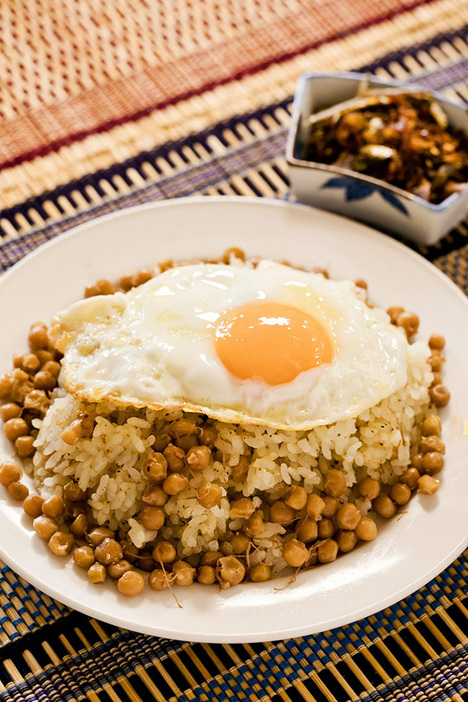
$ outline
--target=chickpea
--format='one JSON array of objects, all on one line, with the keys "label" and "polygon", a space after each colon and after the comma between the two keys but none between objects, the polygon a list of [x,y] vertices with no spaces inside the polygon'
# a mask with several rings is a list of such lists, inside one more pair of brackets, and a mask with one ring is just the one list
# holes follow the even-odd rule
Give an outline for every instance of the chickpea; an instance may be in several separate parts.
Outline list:
[{"label": "chickpea", "polygon": [[372,502],[373,508],[377,515],[383,518],[389,518],[393,517],[396,512],[396,508],[395,504],[388,495],[381,494]]},{"label": "chickpea", "polygon": [[411,497],[411,490],[408,485],[402,482],[397,482],[390,488],[389,492],[389,496],[396,504],[401,506],[407,504]]},{"label": "chickpea", "polygon": [[47,349],[49,342],[49,338],[47,332],[47,327],[44,323],[40,322],[35,322],[30,328],[28,339],[30,350],[34,352],[40,349]]},{"label": "chickpea", "polygon": [[400,482],[406,484],[411,490],[415,489],[418,480],[420,476],[419,471],[413,467],[409,467],[402,475],[400,478]]},{"label": "chickpea", "polygon": [[81,421],[78,419],[72,422],[61,434],[61,439],[68,445],[73,446],[77,444],[81,439],[83,435],[83,431]]},{"label": "chickpea", "polygon": [[360,540],[367,541],[371,541],[375,539],[377,535],[377,526],[373,520],[373,519],[367,516],[363,516],[357,526],[355,530],[356,535]]},{"label": "chickpea", "polygon": [[168,432],[174,437],[179,438],[185,436],[194,435],[198,435],[199,431],[197,426],[195,422],[191,419],[184,417],[183,418],[176,420],[170,424],[168,428]]},{"label": "chickpea", "polygon": [[436,479],[429,475],[422,475],[418,481],[418,493],[429,495],[433,495],[439,489],[440,485],[440,481]]},{"label": "chickpea", "polygon": [[79,502],[84,500],[87,496],[86,492],[81,489],[77,483],[71,481],[64,486],[63,490],[65,498],[72,502]]},{"label": "chickpea", "polygon": [[111,578],[116,579],[120,578],[123,575],[133,569],[133,567],[129,561],[123,559],[109,565],[107,569],[107,573]]},{"label": "chickpea", "polygon": [[412,466],[418,470],[422,469],[423,459],[423,454],[421,453],[417,453],[412,456],[411,462]]},{"label": "chickpea", "polygon": [[169,495],[175,495],[181,492],[187,488],[189,483],[188,478],[180,473],[174,472],[169,475],[164,481],[162,486],[164,491]]},{"label": "chickpea", "polygon": [[156,482],[162,482],[167,477],[168,471],[168,463],[164,455],[158,452],[155,452],[148,455],[143,470],[143,474],[150,480]]},{"label": "chickpea", "polygon": [[155,561],[161,563],[166,564],[171,563],[175,560],[176,556],[176,549],[170,542],[166,541],[160,541],[154,548],[152,554]]},{"label": "chickpea", "polygon": [[218,550],[212,551],[203,553],[200,561],[201,565],[208,565],[213,567],[217,565],[219,558],[221,558],[223,554]]},{"label": "chickpea", "polygon": [[421,450],[423,454],[433,452],[437,452],[441,454],[445,454],[445,445],[443,441],[437,436],[433,435],[423,436],[421,439]]},{"label": "chickpea", "polygon": [[219,503],[222,497],[222,491],[221,487],[212,483],[207,483],[198,489],[197,494],[198,500],[201,505],[207,509],[210,509]]},{"label": "chickpea", "polygon": [[198,439],[200,444],[211,448],[213,447],[217,438],[217,434],[213,429],[202,427],[200,435]]},{"label": "chickpea", "polygon": [[314,520],[318,520],[318,519],[322,514],[325,508],[325,503],[323,499],[319,495],[315,494],[308,495],[306,506],[306,511],[309,517],[310,517]]},{"label": "chickpea", "polygon": [[176,585],[183,586],[189,586],[193,583],[196,573],[196,569],[194,568],[188,563],[182,560],[175,562],[172,568],[172,572],[174,576],[174,581]]},{"label": "chickpea", "polygon": [[332,519],[328,518],[322,518],[318,523],[318,535],[320,539],[326,539],[331,538],[334,534],[336,530],[335,524]]},{"label": "chickpea", "polygon": [[339,529],[350,530],[354,530],[361,518],[361,514],[355,504],[351,503],[344,503],[339,509],[336,514],[336,522]]},{"label": "chickpea", "polygon": [[75,538],[84,538],[88,525],[87,518],[83,512],[76,517],[70,525],[69,528],[70,533],[72,533]]},{"label": "chickpea", "polygon": [[125,539],[120,542],[122,547],[125,558],[131,563],[135,563],[139,554],[139,549],[131,542]]},{"label": "chickpea", "polygon": [[120,593],[126,596],[136,596],[141,593],[145,585],[145,580],[142,574],[133,570],[129,570],[122,575],[117,581],[117,588]]},{"label": "chickpea", "polygon": [[431,400],[435,405],[437,407],[445,407],[448,403],[450,399],[450,392],[445,386],[441,384],[437,384],[429,389],[429,395]]},{"label": "chickpea", "polygon": [[16,439],[15,443],[15,447],[17,454],[19,458],[26,458],[31,456],[35,451],[34,447],[34,443],[35,439],[33,436],[21,436]]},{"label": "chickpea", "polygon": [[185,465],[185,453],[183,450],[172,444],[169,444],[164,450],[163,454],[166,459],[169,471],[178,473]]},{"label": "chickpea", "polygon": [[231,555],[233,554],[233,550],[232,545],[230,541],[224,540],[226,541],[221,542],[220,547],[222,554],[226,556]]},{"label": "chickpea", "polygon": [[296,485],[292,485],[289,490],[288,498],[285,500],[285,504],[291,507],[297,511],[304,509],[306,507],[308,496],[305,488]]},{"label": "chickpea", "polygon": [[154,560],[149,552],[145,551],[141,555],[137,562],[138,567],[142,570],[150,572],[154,569],[156,564]]},{"label": "chickpea", "polygon": [[155,436],[155,440],[152,446],[153,450],[157,452],[163,452],[167,448],[171,441],[171,437],[167,433],[163,433]]},{"label": "chickpea", "polygon": [[337,557],[338,553],[338,544],[335,540],[331,539],[327,539],[318,546],[317,553],[317,558],[320,564],[327,563],[335,561]]},{"label": "chickpea", "polygon": [[22,470],[15,464],[11,462],[4,462],[0,464],[0,484],[5,487],[7,487],[12,483],[20,480],[22,476]]},{"label": "chickpea", "polygon": [[103,279],[98,279],[94,285],[85,288],[85,298],[87,298],[99,295],[110,295],[115,293],[115,288],[113,284],[109,280]]},{"label": "chickpea", "polygon": [[39,537],[43,540],[48,541],[55,532],[59,530],[57,522],[53,519],[44,515],[41,515],[34,519],[33,523],[33,527]]},{"label": "chickpea", "polygon": [[262,517],[259,512],[254,512],[247,520],[243,527],[245,534],[250,537],[255,537],[259,536],[263,533],[265,529],[265,525]]},{"label": "chickpea", "polygon": [[437,452],[431,452],[424,454],[422,468],[427,474],[432,475],[440,471],[444,466],[444,458],[441,453]]},{"label": "chickpea", "polygon": [[33,384],[29,379],[29,375],[20,369],[15,369],[12,373],[12,380],[11,395],[9,399],[16,403],[23,404],[26,397],[34,388]]},{"label": "chickpea", "polygon": [[324,496],[323,499],[325,505],[322,511],[322,517],[326,518],[330,518],[334,516],[339,508],[340,504],[336,497]]},{"label": "chickpea", "polygon": [[51,390],[55,388],[56,384],[56,378],[46,371],[40,370],[35,374],[34,379],[34,388],[42,390]]},{"label": "chickpea", "polygon": [[339,530],[336,535],[336,540],[338,544],[339,551],[345,553],[349,552],[354,549],[357,542],[357,536],[354,531],[346,530]]},{"label": "chickpea", "polygon": [[12,481],[8,487],[8,491],[12,498],[18,501],[22,501],[29,495],[29,491],[28,487],[19,481]]},{"label": "chickpea", "polygon": [[123,558],[123,551],[121,546],[115,539],[107,538],[95,547],[95,557],[98,562],[106,566],[116,562]]},{"label": "chickpea", "polygon": [[49,517],[53,518],[62,516],[64,514],[65,508],[64,502],[61,496],[57,495],[52,495],[43,502],[42,508],[43,514]]},{"label": "chickpea", "polygon": [[[36,410],[40,413],[45,414],[51,403],[51,402],[44,390],[33,389],[25,396],[24,401],[24,408],[31,410]],[[25,413],[22,417],[26,419]]]},{"label": "chickpea", "polygon": [[397,326],[403,328],[408,338],[409,338],[416,334],[419,328],[419,317],[415,313],[407,312],[406,311],[399,314],[396,321]]},{"label": "chickpea", "polygon": [[93,584],[96,584],[105,582],[107,575],[105,566],[99,563],[95,563],[91,565],[87,572],[89,581]]},{"label": "chickpea", "polygon": [[195,446],[191,448],[187,451],[186,458],[187,465],[194,471],[201,471],[205,470],[208,466],[211,455],[211,450],[206,446]]},{"label": "chickpea", "polygon": [[236,479],[240,478],[248,472],[249,467],[250,463],[248,457],[244,456],[241,456],[237,464],[231,468],[231,476]]},{"label": "chickpea", "polygon": [[325,477],[324,486],[324,490],[327,495],[332,497],[336,497],[340,496],[344,494],[346,490],[346,479],[344,474],[342,471],[334,469],[330,469],[327,473]]},{"label": "chickpea", "polygon": [[147,504],[162,507],[167,501],[168,495],[161,486],[154,484],[149,484],[145,490],[142,497],[142,501]]},{"label": "chickpea", "polygon": [[379,495],[380,491],[380,483],[376,480],[374,478],[366,477],[358,483],[358,489],[360,496],[367,500],[373,500]]},{"label": "chickpea", "polygon": [[0,377],[0,400],[7,401],[11,400],[11,394],[13,387],[13,377],[9,374]]},{"label": "chickpea", "polygon": [[21,358],[21,362],[19,367],[30,374],[35,372],[39,369],[40,365],[40,361],[36,354],[28,353],[23,355]]},{"label": "chickpea", "polygon": [[263,582],[267,581],[271,579],[271,566],[265,563],[259,563],[251,568],[249,574],[251,582]]},{"label": "chickpea", "polygon": [[126,292],[135,287],[137,287],[147,282],[153,277],[154,273],[153,271],[146,270],[142,270],[128,276],[124,276],[120,278],[119,283],[123,290]]},{"label": "chickpea", "polygon": [[72,534],[59,530],[51,536],[49,540],[48,545],[50,549],[55,555],[60,556],[64,556],[70,554],[73,548],[74,542],[74,538]]},{"label": "chickpea", "polygon": [[106,527],[97,527],[87,534],[87,538],[90,543],[95,547],[101,543],[107,538],[114,538],[115,535],[114,532]]},{"label": "chickpea", "polygon": [[61,367],[60,363],[53,360],[49,360],[42,365],[42,370],[48,373],[56,379],[57,379],[60,373]]},{"label": "chickpea", "polygon": [[422,432],[423,436],[430,436],[434,435],[436,436],[440,436],[442,428],[442,424],[439,416],[435,414],[432,414],[427,416],[424,420],[422,427]]},{"label": "chickpea", "polygon": [[23,418],[17,417],[8,420],[4,425],[4,432],[7,439],[11,441],[15,441],[19,437],[28,434],[29,430],[28,424]]},{"label": "chickpea", "polygon": [[37,518],[42,514],[42,510],[43,498],[36,494],[27,496],[24,500],[23,505],[23,511],[29,516],[33,518]]},{"label": "chickpea", "polygon": [[309,517],[306,517],[301,520],[297,524],[295,532],[298,539],[304,543],[308,543],[315,540],[318,535],[318,529],[317,522],[313,519]]},{"label": "chickpea", "polygon": [[50,361],[53,361],[54,357],[53,353],[51,351],[44,349],[39,349],[35,352],[40,362],[41,366]]},{"label": "chickpea", "polygon": [[160,529],[164,525],[165,519],[165,514],[162,508],[156,506],[150,505],[146,505],[141,511],[139,515],[139,519],[144,527],[149,530],[156,531]]},{"label": "chickpea", "polygon": [[198,439],[194,436],[184,436],[179,438],[175,439],[175,445],[187,453],[190,449],[194,447],[198,447]]},{"label": "chickpea", "polygon": [[306,562],[308,555],[308,550],[304,543],[296,539],[291,539],[284,544],[283,549],[283,557],[287,564],[296,568],[301,567]]},{"label": "chickpea", "polygon": [[232,548],[232,552],[237,555],[241,554],[245,554],[251,542],[249,537],[244,534],[240,533],[235,535],[230,539],[230,543]]},{"label": "chickpea", "polygon": [[95,424],[95,415],[92,411],[88,413],[80,413],[80,421],[83,433],[83,436],[89,437],[92,435]]},{"label": "chickpea", "polygon": [[430,349],[436,350],[440,351],[444,349],[445,345],[445,338],[441,335],[437,334],[433,334],[429,339],[429,345]]},{"label": "chickpea", "polygon": [[405,311],[403,307],[394,306],[396,307],[391,307],[387,309],[387,313],[390,317],[391,322],[392,324],[396,324],[399,316],[401,314]]},{"label": "chickpea", "polygon": [[94,550],[89,546],[86,545],[75,548],[73,552],[73,559],[76,565],[82,568],[87,569],[95,563],[95,559]]},{"label": "chickpea", "polygon": [[231,502],[229,516],[233,519],[239,518],[248,519],[252,515],[255,510],[254,504],[252,500],[248,498],[240,498]]},{"label": "chickpea", "polygon": [[217,578],[223,588],[238,584],[241,582],[245,575],[245,568],[241,561],[234,556],[224,556],[219,559],[217,569]]},{"label": "chickpea", "polygon": [[19,417],[21,414],[21,408],[18,404],[10,402],[3,405],[0,409],[0,414],[3,421],[6,422],[11,419]]},{"label": "chickpea", "polygon": [[206,585],[213,585],[216,581],[216,577],[215,568],[211,566],[207,565],[203,565],[199,567],[197,574],[197,579],[199,583]]},{"label": "chickpea", "polygon": [[275,523],[278,523],[282,525],[288,525],[292,523],[296,517],[295,510],[288,505],[282,501],[277,501],[270,507],[270,520]]},{"label": "chickpea", "polygon": [[150,587],[154,590],[159,591],[166,589],[169,585],[171,581],[171,576],[167,573],[160,569],[154,569],[151,573],[148,579],[148,583]]},{"label": "chickpea", "polygon": [[243,261],[245,260],[245,254],[243,250],[237,247],[229,247],[224,253],[221,260],[224,264],[228,265],[232,256]]},{"label": "chickpea", "polygon": [[434,349],[428,359],[428,362],[433,372],[441,372],[443,368],[443,365],[445,361],[445,358],[441,352]]}]

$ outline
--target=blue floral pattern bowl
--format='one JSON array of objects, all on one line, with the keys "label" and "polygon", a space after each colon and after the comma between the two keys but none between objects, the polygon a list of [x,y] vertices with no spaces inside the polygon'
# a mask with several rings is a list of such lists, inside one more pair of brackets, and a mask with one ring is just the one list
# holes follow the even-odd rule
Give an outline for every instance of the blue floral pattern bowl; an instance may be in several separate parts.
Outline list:
[{"label": "blue floral pattern bowl", "polygon": [[[306,73],[299,78],[294,101],[292,118],[286,152],[291,186],[300,201],[309,204],[369,223],[384,231],[394,233],[423,245],[433,245],[468,214],[468,188],[452,195],[439,204],[432,204],[417,196],[372,177],[332,165],[305,160],[302,156],[312,114],[355,97],[359,85],[365,80],[371,89],[401,88],[407,91],[431,92],[414,85],[376,78],[360,73]],[[455,103],[436,93],[430,92],[448,115],[449,124],[468,133],[468,113],[466,105]]]}]

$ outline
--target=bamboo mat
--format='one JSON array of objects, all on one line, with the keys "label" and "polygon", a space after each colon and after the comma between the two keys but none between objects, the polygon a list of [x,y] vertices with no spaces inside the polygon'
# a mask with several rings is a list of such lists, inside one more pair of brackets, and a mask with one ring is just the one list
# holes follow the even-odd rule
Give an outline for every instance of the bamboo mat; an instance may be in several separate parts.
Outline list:
[{"label": "bamboo mat", "polygon": [[[0,207],[0,272],[46,241],[98,215],[135,204],[192,194],[249,195],[293,200],[285,169],[284,148],[295,81],[302,70],[365,69],[380,75],[407,79],[443,91],[454,99],[468,101],[468,9],[465,0],[404,1],[390,0],[326,1],[182,0],[128,3],[100,0],[90,5],[72,0],[6,0],[0,4]],[[0,563],[0,702],[73,702],[220,701],[327,702],[365,701],[406,702],[447,701],[468,702],[468,555],[467,551],[445,571],[410,597],[372,616],[330,632],[272,643],[223,645],[181,643],[120,630],[72,611],[37,590]],[[468,224],[463,223],[436,246],[418,250],[468,293]]]}]

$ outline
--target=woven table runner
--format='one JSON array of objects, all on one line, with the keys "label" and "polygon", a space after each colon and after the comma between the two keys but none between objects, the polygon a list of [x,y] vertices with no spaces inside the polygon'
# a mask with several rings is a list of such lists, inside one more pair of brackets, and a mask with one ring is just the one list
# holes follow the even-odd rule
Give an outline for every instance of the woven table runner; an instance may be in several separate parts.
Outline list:
[{"label": "woven table runner", "polygon": [[[424,3],[413,0],[291,2],[219,1],[134,3],[100,0],[95,3],[8,0],[0,4],[0,46],[4,59],[0,87],[0,271],[4,271],[39,245],[96,216],[141,203],[193,194],[273,197],[292,201],[283,154],[297,75],[306,70],[363,69],[381,76],[404,79],[444,92],[453,99],[468,101],[468,8],[465,0],[439,0]],[[34,588],[0,561],[0,701],[135,702],[178,700],[306,702],[468,700],[468,556],[467,552],[427,585],[395,605],[346,627],[285,641],[229,645],[198,644],[170,641],[118,629],[73,611]],[[434,247],[417,249],[468,293],[468,225],[466,221]]]}]

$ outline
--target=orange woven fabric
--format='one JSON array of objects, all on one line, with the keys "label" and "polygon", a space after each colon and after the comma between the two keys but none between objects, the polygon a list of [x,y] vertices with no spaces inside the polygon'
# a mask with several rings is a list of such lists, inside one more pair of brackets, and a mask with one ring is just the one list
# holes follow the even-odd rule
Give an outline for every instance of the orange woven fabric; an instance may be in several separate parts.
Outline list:
[{"label": "orange woven fabric", "polygon": [[285,59],[344,34],[376,23],[421,4],[421,0],[263,0],[133,0],[94,0],[91,4],[77,0],[3,0],[0,8],[0,167],[11,166],[96,133],[138,118],[155,110]]}]

